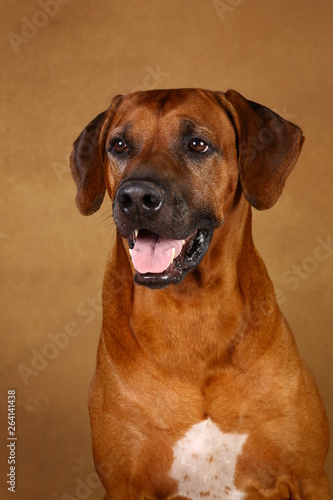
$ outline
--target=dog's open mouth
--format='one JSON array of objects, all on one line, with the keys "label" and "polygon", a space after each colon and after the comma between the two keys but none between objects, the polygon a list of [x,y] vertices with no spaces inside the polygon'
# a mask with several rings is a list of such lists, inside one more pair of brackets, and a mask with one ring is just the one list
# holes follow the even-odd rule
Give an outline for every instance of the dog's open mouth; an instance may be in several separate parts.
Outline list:
[{"label": "dog's open mouth", "polygon": [[200,263],[208,248],[211,237],[211,232],[206,229],[199,229],[192,233],[185,239],[180,240],[164,237],[147,229],[140,228],[134,231],[128,240],[132,262],[136,273],[134,278],[136,283],[147,286],[151,288],[162,288],[172,283],[176,284],[183,280],[186,274],[193,269]]}]

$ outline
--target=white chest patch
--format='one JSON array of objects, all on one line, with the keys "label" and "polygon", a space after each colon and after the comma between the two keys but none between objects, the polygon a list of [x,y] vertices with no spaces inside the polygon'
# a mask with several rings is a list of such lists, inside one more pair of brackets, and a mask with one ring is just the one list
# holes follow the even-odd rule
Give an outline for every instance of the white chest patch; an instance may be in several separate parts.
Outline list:
[{"label": "white chest patch", "polygon": [[244,497],[242,492],[236,489],[234,482],[234,478],[237,460],[240,455],[248,434],[223,433],[213,421],[209,418],[190,428],[184,436],[174,445],[174,460],[170,473],[171,477],[178,482],[178,494],[194,500],[200,499],[219,500],[242,500]]}]

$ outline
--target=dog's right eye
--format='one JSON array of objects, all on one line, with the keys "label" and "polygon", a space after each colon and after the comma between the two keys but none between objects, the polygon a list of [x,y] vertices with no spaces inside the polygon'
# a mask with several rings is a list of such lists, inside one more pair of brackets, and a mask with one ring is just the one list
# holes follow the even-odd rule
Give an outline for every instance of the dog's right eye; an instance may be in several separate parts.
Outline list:
[{"label": "dog's right eye", "polygon": [[209,148],[208,144],[206,142],[199,138],[195,138],[191,139],[188,146],[190,151],[194,153],[197,153],[202,154],[207,152]]},{"label": "dog's right eye", "polygon": [[116,139],[112,145],[111,151],[112,151],[118,155],[120,155],[128,152],[128,147],[124,139],[118,138],[120,139]]}]

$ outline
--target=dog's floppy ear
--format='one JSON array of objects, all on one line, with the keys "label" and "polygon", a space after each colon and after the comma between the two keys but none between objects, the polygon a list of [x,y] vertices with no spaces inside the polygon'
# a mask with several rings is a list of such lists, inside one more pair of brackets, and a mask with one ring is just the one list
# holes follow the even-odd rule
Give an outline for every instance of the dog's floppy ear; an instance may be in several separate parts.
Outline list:
[{"label": "dog's floppy ear", "polygon": [[237,139],[238,158],[240,173],[240,180],[244,196],[251,205],[260,210],[267,209],[273,206],[280,196],[287,178],[291,172],[299,156],[304,139],[301,128],[286,120],[268,108],[259,104],[246,99],[234,90],[228,90],[225,94],[228,104],[228,110],[234,123]]},{"label": "dog's floppy ear", "polygon": [[84,129],[74,143],[70,159],[70,166],[72,175],[77,187],[76,204],[81,214],[86,215],[94,214],[100,207],[104,198],[106,188],[104,179],[103,168],[104,154],[106,133],[112,117],[119,105],[122,96],[117,96],[113,100],[109,108],[95,117]]}]

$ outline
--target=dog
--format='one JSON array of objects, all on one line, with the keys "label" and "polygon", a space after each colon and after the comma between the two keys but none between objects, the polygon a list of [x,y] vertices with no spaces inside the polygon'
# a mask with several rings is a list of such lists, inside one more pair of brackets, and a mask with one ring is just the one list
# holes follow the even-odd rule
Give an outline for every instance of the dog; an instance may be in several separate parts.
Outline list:
[{"label": "dog", "polygon": [[95,466],[107,493],[106,498],[114,500],[193,499],[253,500],[260,499],[326,500],[330,498],[324,466],[329,440],[327,417],[314,380],[299,353],[287,323],[278,307],[270,278],[253,242],[251,228],[251,207],[260,210],[268,209],[276,203],[300,153],[304,138],[301,129],[264,106],[246,99],[236,91],[218,92],[199,89],[174,89],[139,92],[114,98],[109,108],[91,121],[76,140],[71,157],[71,171],[77,187],[76,205],[84,216],[100,209],[106,190],[111,199],[117,238],[108,259],[103,286],[103,322],[97,357],[97,365],[90,388],[89,405]]}]

